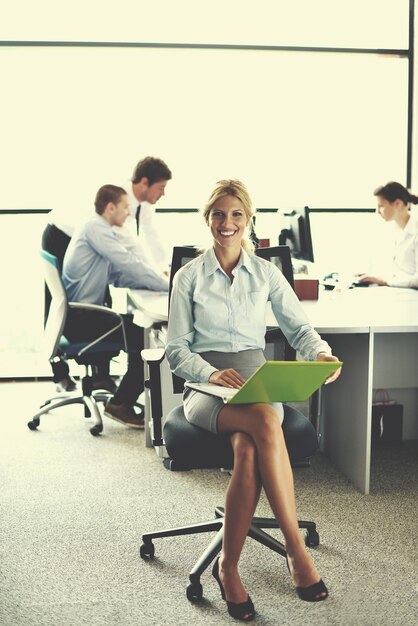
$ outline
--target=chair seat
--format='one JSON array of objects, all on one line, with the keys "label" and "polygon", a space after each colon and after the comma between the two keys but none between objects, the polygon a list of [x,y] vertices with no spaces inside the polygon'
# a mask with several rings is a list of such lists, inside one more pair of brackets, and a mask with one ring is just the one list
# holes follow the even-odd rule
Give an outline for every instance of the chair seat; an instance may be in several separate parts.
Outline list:
[{"label": "chair seat", "polygon": [[[171,459],[180,461],[182,465],[197,469],[212,468],[233,468],[233,454],[229,436],[224,434],[218,435],[202,429],[189,423],[185,417],[182,404],[170,411],[165,421],[163,429],[165,443],[167,451]],[[295,464],[313,456],[318,446],[316,431],[312,424],[300,411],[288,405],[284,405],[284,418],[282,427],[291,462]]]},{"label": "chair seat", "polygon": [[[88,356],[93,357],[98,354],[111,353],[117,355],[122,350],[124,350],[124,345],[120,342],[107,342],[101,341],[83,354],[82,357],[86,357]],[[91,343],[90,341],[83,342],[71,343],[64,337],[61,337],[59,344],[59,348],[62,354],[70,358],[73,358],[77,356],[81,350]]]}]

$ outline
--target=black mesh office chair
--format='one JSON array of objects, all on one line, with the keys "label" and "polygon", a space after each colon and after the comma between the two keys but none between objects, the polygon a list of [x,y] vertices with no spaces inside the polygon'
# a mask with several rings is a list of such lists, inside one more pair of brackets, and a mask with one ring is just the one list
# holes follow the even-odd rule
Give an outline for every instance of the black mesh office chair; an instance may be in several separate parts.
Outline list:
[{"label": "black mesh office chair", "polygon": [[105,390],[93,390],[92,368],[97,365],[97,359],[105,356],[109,359],[118,355],[120,351],[127,349],[127,342],[111,341],[110,331],[90,342],[69,342],[63,335],[64,328],[69,308],[96,311],[100,311],[112,317],[114,321],[114,330],[121,327],[124,333],[123,318],[117,313],[105,307],[90,304],[68,303],[66,294],[60,275],[60,267],[58,258],[44,250],[40,250],[44,266],[45,279],[52,297],[45,329],[45,348],[50,363],[54,360],[58,354],[62,355],[67,359],[73,359],[78,363],[85,366],[85,374],[82,378],[82,390],[64,395],[55,396],[46,400],[37,412],[27,424],[30,430],[36,430],[40,424],[40,417],[48,412],[65,405],[76,404],[84,404],[84,417],[94,417],[95,424],[90,428],[90,433],[95,437],[103,431],[103,425],[98,402],[106,403],[114,394]]},{"label": "black mesh office chair", "polygon": [[[164,465],[172,471],[208,468],[233,468],[233,453],[228,434],[216,435],[192,425],[186,420],[182,405],[171,410],[165,419],[162,433],[162,405],[161,396],[160,365],[164,357],[164,350],[143,350],[143,357],[148,366],[149,378],[146,384],[150,391],[154,438],[153,443],[157,446],[165,444],[169,457],[164,460]],[[189,583],[186,589],[187,598],[191,601],[200,601],[204,592],[199,578],[221,550],[223,534],[224,508],[217,505],[215,509],[215,519],[181,527],[155,531],[143,534],[140,555],[143,559],[152,559],[155,551],[153,540],[157,538],[187,535],[215,531],[216,534],[206,549],[196,562],[189,575]],[[305,464],[317,449],[317,437],[315,429],[307,418],[299,410],[285,404],[284,409],[283,432],[292,464]],[[278,529],[277,520],[270,518],[254,517],[247,535],[285,558],[286,552],[283,544],[262,529]],[[293,286],[293,278],[289,247],[284,246],[262,249],[256,253],[280,265],[291,285]],[[192,248],[174,248],[170,284],[176,271],[183,265],[195,257],[198,251]],[[306,546],[313,547],[319,545],[319,538],[314,521],[299,521],[299,527],[306,530],[305,540]],[[181,379],[173,377],[173,390],[181,393],[183,386]],[[282,339],[277,332],[272,339]]]}]

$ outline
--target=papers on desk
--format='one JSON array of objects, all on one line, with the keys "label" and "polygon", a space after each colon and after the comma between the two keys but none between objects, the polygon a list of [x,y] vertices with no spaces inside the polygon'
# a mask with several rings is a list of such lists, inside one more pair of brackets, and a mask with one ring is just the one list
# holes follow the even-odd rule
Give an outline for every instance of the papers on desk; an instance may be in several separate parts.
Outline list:
[{"label": "papers on desk", "polygon": [[158,331],[157,335],[159,340],[161,341],[164,346],[166,344],[167,336],[167,326],[165,325],[163,325]]}]

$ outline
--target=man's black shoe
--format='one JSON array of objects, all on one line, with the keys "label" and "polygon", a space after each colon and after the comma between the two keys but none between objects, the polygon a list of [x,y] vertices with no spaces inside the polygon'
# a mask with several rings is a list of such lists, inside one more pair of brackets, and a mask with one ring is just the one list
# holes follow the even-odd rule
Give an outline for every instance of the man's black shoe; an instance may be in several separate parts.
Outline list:
[{"label": "man's black shoe", "polygon": [[56,391],[60,393],[67,393],[76,391],[77,389],[76,381],[69,375],[64,378],[56,383]]}]

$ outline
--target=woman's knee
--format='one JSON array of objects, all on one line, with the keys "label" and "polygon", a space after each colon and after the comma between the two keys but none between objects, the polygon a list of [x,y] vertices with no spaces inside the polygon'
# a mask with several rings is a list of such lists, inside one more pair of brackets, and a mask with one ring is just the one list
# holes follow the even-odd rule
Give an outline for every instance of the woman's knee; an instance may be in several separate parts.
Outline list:
[{"label": "woman's knee", "polygon": [[252,407],[255,430],[254,435],[257,440],[261,438],[262,440],[273,441],[282,434],[280,419],[273,407],[267,404],[263,404],[256,404]]},{"label": "woman's knee", "polygon": [[257,449],[254,440],[247,434],[241,432],[235,433],[231,436],[231,441],[234,454],[234,468],[240,467],[240,469],[248,471],[253,468],[257,468]]}]

